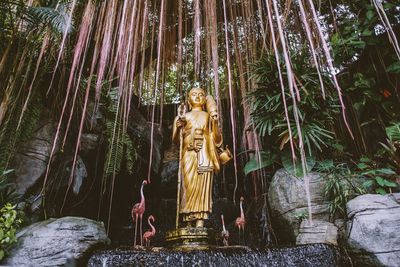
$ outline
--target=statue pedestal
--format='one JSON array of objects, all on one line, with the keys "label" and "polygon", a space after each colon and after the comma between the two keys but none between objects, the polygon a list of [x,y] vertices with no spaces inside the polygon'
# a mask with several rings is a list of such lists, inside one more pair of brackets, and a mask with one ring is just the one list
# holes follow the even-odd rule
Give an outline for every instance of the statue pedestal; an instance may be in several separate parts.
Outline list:
[{"label": "statue pedestal", "polygon": [[168,231],[166,234],[166,240],[170,247],[174,249],[181,250],[204,249],[208,249],[214,242],[215,238],[214,230],[203,227],[184,227]]}]

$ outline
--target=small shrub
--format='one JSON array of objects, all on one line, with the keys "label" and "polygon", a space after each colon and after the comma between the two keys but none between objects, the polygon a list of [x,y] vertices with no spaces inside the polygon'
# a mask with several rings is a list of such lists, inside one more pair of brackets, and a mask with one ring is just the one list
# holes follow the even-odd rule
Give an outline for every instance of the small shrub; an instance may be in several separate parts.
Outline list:
[{"label": "small shrub", "polygon": [[316,170],[324,175],[323,177],[326,181],[324,189],[325,196],[329,202],[329,207],[330,217],[333,218],[337,215],[344,217],[346,216],[346,204],[350,199],[352,195],[365,193],[365,191],[356,184],[353,180],[354,177],[358,176],[357,174],[353,173],[347,164],[342,163],[336,164],[331,160],[325,160],[318,163]]},{"label": "small shrub", "polygon": [[377,167],[375,163],[371,160],[365,157],[363,157],[357,165],[361,176],[367,179],[363,184],[364,188],[368,190],[378,194],[384,195],[388,193],[392,193],[392,190],[398,187],[399,185],[397,181],[399,180],[399,176],[390,166],[382,168]]},{"label": "small shrub", "polygon": [[299,223],[300,223],[304,220],[308,219],[308,212],[307,210],[303,210],[303,211],[296,212],[294,215],[294,216]]},{"label": "small shrub", "polygon": [[369,190],[379,194],[384,195],[388,193],[392,193],[392,190],[398,187],[399,185],[398,181],[399,177],[394,170],[390,167],[378,168],[374,163],[374,162],[369,159],[364,157],[360,159],[360,163],[357,164],[358,169],[360,170],[360,175],[368,179],[363,183],[364,187]]},{"label": "small shrub", "polygon": [[6,256],[10,249],[13,244],[17,242],[16,233],[17,229],[19,228],[22,223],[21,213],[16,210],[16,206],[9,203],[5,204],[0,210],[0,261]]}]

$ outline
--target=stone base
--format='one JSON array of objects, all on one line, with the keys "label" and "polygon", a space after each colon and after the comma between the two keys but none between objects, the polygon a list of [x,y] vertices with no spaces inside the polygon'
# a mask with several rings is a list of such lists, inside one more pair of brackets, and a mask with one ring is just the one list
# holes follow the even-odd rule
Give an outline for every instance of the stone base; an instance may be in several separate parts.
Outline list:
[{"label": "stone base", "polygon": [[332,223],[320,220],[314,220],[312,225],[309,224],[308,220],[303,220],[300,226],[299,233],[296,240],[296,245],[308,244],[319,243],[325,243],[334,245],[338,245],[338,228]]},{"label": "stone base", "polygon": [[212,245],[214,245],[214,230],[203,227],[183,227],[185,228],[180,228],[168,231],[166,234],[166,240],[169,246],[175,249],[181,250],[204,249],[208,249]]}]

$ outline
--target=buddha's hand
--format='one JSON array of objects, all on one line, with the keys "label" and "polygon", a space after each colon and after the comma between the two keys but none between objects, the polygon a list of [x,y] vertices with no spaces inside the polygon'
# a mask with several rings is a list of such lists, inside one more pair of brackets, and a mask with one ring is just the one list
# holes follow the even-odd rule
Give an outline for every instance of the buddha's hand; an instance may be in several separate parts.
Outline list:
[{"label": "buddha's hand", "polygon": [[180,129],[181,128],[183,128],[186,124],[186,120],[182,118],[179,118],[176,122],[176,127]]},{"label": "buddha's hand", "polygon": [[214,121],[218,121],[218,113],[216,111],[212,111],[210,114],[212,120]]}]

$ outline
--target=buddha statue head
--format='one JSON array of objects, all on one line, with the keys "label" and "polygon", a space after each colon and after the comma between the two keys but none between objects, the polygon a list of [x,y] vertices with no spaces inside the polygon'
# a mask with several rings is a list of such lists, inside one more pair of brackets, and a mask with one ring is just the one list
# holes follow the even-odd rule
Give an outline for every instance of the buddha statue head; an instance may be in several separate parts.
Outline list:
[{"label": "buddha statue head", "polygon": [[193,88],[189,91],[188,96],[188,101],[191,108],[199,107],[203,107],[206,102],[206,93],[204,89],[200,88]]}]

